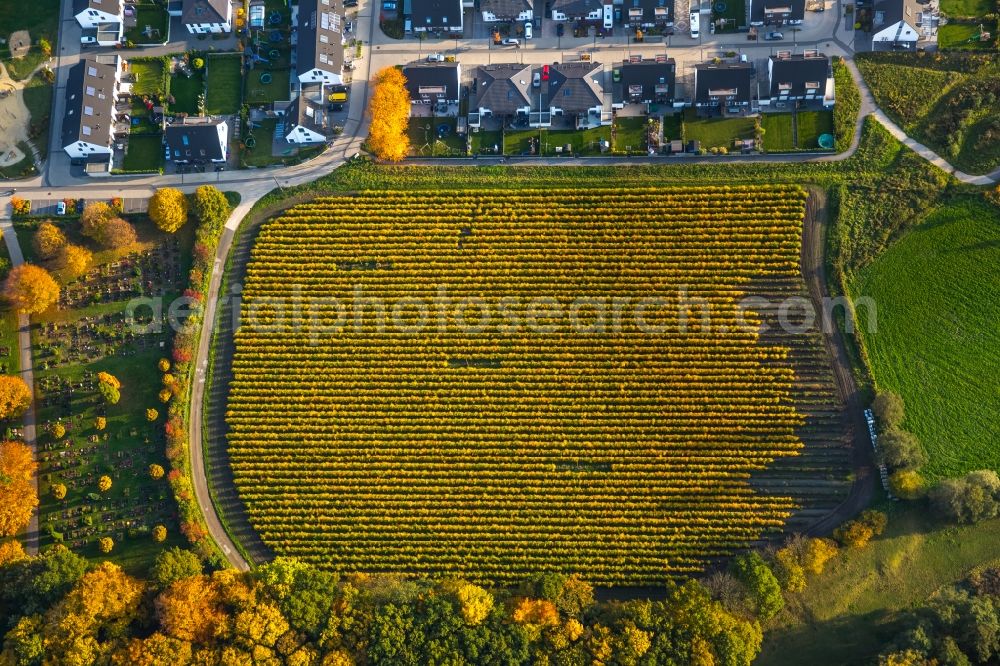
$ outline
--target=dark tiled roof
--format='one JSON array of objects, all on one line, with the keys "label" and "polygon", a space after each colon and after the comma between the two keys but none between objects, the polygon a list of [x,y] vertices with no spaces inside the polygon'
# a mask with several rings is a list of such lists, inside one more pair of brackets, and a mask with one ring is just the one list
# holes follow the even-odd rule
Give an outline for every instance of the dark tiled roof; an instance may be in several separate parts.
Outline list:
[{"label": "dark tiled roof", "polygon": [[651,60],[634,63],[626,62],[621,66],[620,70],[623,99],[626,101],[637,102],[655,101],[659,96],[668,101],[674,99],[675,87],[675,75],[676,69],[675,62],[672,58],[661,62]]},{"label": "dark tiled roof", "polygon": [[[629,23],[642,23],[649,24],[672,23],[674,19],[674,0],[624,0],[622,7],[623,19]],[[633,16],[632,10],[640,10],[642,14],[638,17]]]},{"label": "dark tiled roof", "polygon": [[[709,103],[713,96],[734,96],[736,102],[749,102],[752,97],[751,74],[749,63],[739,63],[715,64],[704,63],[696,65],[696,88],[695,99],[696,103]],[[735,91],[724,93],[722,91]]]},{"label": "dark tiled roof", "polygon": [[799,21],[804,19],[805,0],[751,0],[751,23],[761,23],[765,22],[768,12],[784,21]]},{"label": "dark tiled roof", "polygon": [[562,13],[571,18],[585,16],[598,9],[603,6],[601,0],[554,0],[552,4],[552,9]]},{"label": "dark tiled roof", "polygon": [[411,0],[411,19],[413,28],[424,27],[434,29],[462,26],[462,15],[463,11],[462,0]]},{"label": "dark tiled roof", "polygon": [[82,141],[103,145],[107,144],[108,128],[115,123],[115,113],[116,93],[114,89],[116,69],[115,65],[102,64],[94,60],[85,60],[79,62],[70,69],[66,87],[66,104],[62,130],[63,147],[78,141]]},{"label": "dark tiled roof", "polygon": [[916,29],[919,16],[923,10],[921,5],[915,0],[885,0],[875,3],[875,11],[873,19],[873,33],[905,20],[912,28]]},{"label": "dark tiled roof", "polygon": [[486,12],[490,12],[496,17],[502,19],[515,19],[524,11],[529,10],[533,10],[533,0],[480,0],[480,10]]},{"label": "dark tiled roof", "polygon": [[190,161],[194,162],[220,160],[224,158],[224,152],[219,140],[218,125],[223,121],[219,120],[177,123],[167,126],[164,135],[165,142],[169,150],[170,159],[177,161]]},{"label": "dark tiled roof", "polygon": [[572,62],[552,65],[548,88],[550,106],[559,108],[572,113],[581,113],[603,104],[603,80],[604,74],[602,65],[590,62]]},{"label": "dark tiled roof", "polygon": [[428,63],[411,65],[403,69],[403,73],[407,80],[407,86],[411,100],[421,100],[423,96],[420,89],[445,87],[444,99],[451,100],[459,100],[459,68],[457,63]]},{"label": "dark tiled roof", "polygon": [[225,23],[228,12],[229,4],[229,0],[184,0],[181,19],[184,24],[200,24]]},{"label": "dark tiled roof", "polygon": [[794,97],[800,97],[806,94],[806,82],[819,83],[819,94],[824,94],[826,82],[831,70],[830,60],[824,55],[806,58],[802,53],[789,56],[780,58],[772,57],[770,63],[771,79],[769,83],[770,96],[776,97],[783,93],[781,88],[787,86],[784,94]]},{"label": "dark tiled roof", "polygon": [[477,107],[491,110],[496,116],[513,115],[516,110],[530,105],[529,94],[532,73],[530,65],[516,64],[494,64],[477,67]]},{"label": "dark tiled roof", "polygon": [[313,69],[318,69],[340,75],[342,71],[344,55],[343,40],[344,11],[342,0],[330,0],[326,5],[317,0],[300,0],[298,7],[297,28],[296,67],[299,74]]}]

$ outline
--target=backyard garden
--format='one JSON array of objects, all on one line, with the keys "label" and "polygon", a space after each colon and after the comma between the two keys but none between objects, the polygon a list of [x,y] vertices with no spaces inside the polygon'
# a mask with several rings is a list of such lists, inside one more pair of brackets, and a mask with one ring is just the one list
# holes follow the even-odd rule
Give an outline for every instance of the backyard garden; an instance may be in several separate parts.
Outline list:
[{"label": "backyard garden", "polygon": [[150,0],[138,0],[136,4],[131,4],[126,7],[126,13],[130,10],[135,14],[135,25],[127,30],[124,36],[127,43],[131,43],[136,45],[161,44],[165,43],[169,37],[169,22],[170,18],[164,5]]},{"label": "backyard garden", "polygon": [[218,55],[209,55],[206,59],[207,92],[205,106],[206,113],[214,115],[235,113],[239,110],[241,102],[241,87],[242,83],[241,60],[239,54],[222,54]]}]

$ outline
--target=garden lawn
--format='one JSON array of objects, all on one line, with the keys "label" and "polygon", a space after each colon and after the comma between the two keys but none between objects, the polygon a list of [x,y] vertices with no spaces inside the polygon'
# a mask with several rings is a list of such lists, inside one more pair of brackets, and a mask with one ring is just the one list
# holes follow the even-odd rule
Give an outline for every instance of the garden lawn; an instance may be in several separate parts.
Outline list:
[{"label": "garden lawn", "polygon": [[762,126],[765,131],[763,141],[764,148],[771,152],[790,151],[795,150],[796,146],[794,140],[793,127],[794,119],[792,113],[767,113],[762,115]]},{"label": "garden lawn", "polygon": [[[540,130],[536,129],[509,131],[504,133],[504,153],[508,155],[530,154],[530,141],[534,138],[539,138],[539,153],[546,156],[588,154],[600,154],[599,141],[611,141],[611,128],[607,126],[598,128],[583,130]],[[564,150],[560,153],[556,151],[557,146]],[[571,151],[566,150],[567,145],[571,146]]]},{"label": "garden lawn", "polygon": [[474,155],[483,154],[484,149],[488,153],[492,153],[494,145],[502,150],[502,131],[485,131],[481,130],[470,134],[471,153]]},{"label": "garden lawn", "polygon": [[628,151],[645,153],[647,144],[647,120],[646,116],[617,118],[614,122],[615,132],[614,151]]},{"label": "garden lawn", "polygon": [[798,111],[796,115],[797,135],[797,147],[801,150],[811,150],[820,149],[818,138],[823,134],[833,134],[833,111]]},{"label": "garden lawn", "polygon": [[877,656],[900,631],[895,621],[895,613],[925,600],[941,587],[960,581],[975,567],[1000,559],[1000,542],[996,537],[1000,519],[969,526],[944,525],[933,518],[920,506],[887,503],[880,507],[891,515],[886,533],[861,550],[842,550],[821,575],[808,577],[805,592],[787,595],[787,609],[766,629],[763,649],[754,666],[782,666],[792,663],[814,666],[841,666],[845,664],[876,664]]},{"label": "garden lawn", "polygon": [[[272,157],[272,149],[273,137],[277,119],[266,119],[259,122],[259,126],[252,130],[252,134],[256,143],[252,149],[246,149],[242,155],[243,162],[249,166],[267,166],[271,164],[280,162],[281,158]],[[251,132],[244,132],[244,137],[249,136]]]},{"label": "garden lawn", "polygon": [[[465,137],[456,134],[456,118],[411,118],[407,130],[411,143],[412,152],[416,155],[425,156],[466,156],[466,146]],[[449,129],[444,138],[438,138],[438,127],[442,125],[447,125]]]},{"label": "garden lawn", "polygon": [[682,138],[682,116],[679,114],[664,114],[662,117],[662,126],[664,141],[666,142]]},{"label": "garden lawn", "polygon": [[[712,0],[712,17],[713,21],[720,19],[726,19],[727,23],[723,29],[719,30],[721,32],[732,32],[736,31],[738,27],[746,24],[746,7],[745,0]],[[722,12],[717,11],[718,6],[725,6]]]},{"label": "garden lawn", "polygon": [[[0,38],[7,40],[13,31],[28,30],[33,44],[37,44],[39,39],[46,38],[55,50],[60,8],[60,0],[33,0],[29,2],[18,2],[14,0],[2,0],[0,4]],[[8,46],[4,44],[0,49],[0,55],[10,75],[17,80],[24,80],[44,58],[38,48],[32,48],[27,56],[18,60],[11,60]]]},{"label": "garden lawn", "polygon": [[132,60],[128,61],[129,68],[136,80],[132,87],[132,94],[141,96],[146,95],[165,95],[165,86],[164,63],[158,58]]},{"label": "garden lawn", "polygon": [[692,109],[685,111],[684,124],[685,140],[699,140],[703,149],[718,147],[733,148],[734,139],[754,139],[754,122],[752,118],[741,117],[731,118],[698,118]]},{"label": "garden lawn", "polygon": [[148,135],[130,135],[122,167],[126,171],[154,171],[159,169],[163,166],[164,154],[162,135],[158,134]]},{"label": "garden lawn", "polygon": [[[135,5],[136,15],[136,25],[125,32],[125,39],[137,44],[161,44],[167,42],[169,29],[169,15],[164,7],[158,4],[148,3]],[[146,32],[148,26],[150,34]]]},{"label": "garden lawn", "polygon": [[193,115],[198,115],[198,97],[205,92],[204,78],[201,72],[196,72],[190,77],[180,74],[172,75],[170,81],[170,95],[175,98],[175,102],[169,106],[171,111],[187,113]]},{"label": "garden lawn", "polygon": [[[18,316],[6,301],[0,301],[0,374],[15,374],[19,372]],[[0,281],[5,279],[11,267],[8,251],[5,243],[0,242]]]},{"label": "garden lawn", "polygon": [[859,325],[877,388],[899,392],[906,406],[905,427],[919,437],[930,457],[925,470],[930,477],[951,476],[982,468],[1000,470],[1000,421],[1000,393],[996,389],[996,379],[1000,374],[1000,347],[997,343],[997,323],[1000,319],[1000,274],[991,269],[1000,265],[1000,211],[984,202],[968,198],[935,210],[924,222],[882,253],[873,263],[861,271],[851,284],[852,296],[873,298],[877,306],[876,330],[868,331],[872,316],[861,307]]},{"label": "garden lawn", "polygon": [[987,14],[995,11],[995,4],[993,0],[942,0],[940,5],[941,11],[951,17],[982,17]]},{"label": "garden lawn", "polygon": [[22,92],[24,102],[31,116],[29,136],[43,159],[47,155],[48,147],[51,109],[53,92],[53,86],[47,82],[40,76],[36,75],[29,81],[28,85]]},{"label": "garden lawn", "polygon": [[[272,103],[270,102],[287,100],[290,95],[290,69],[281,69],[269,70],[258,68],[248,72],[246,76],[246,102],[250,105]],[[263,73],[271,74],[272,79],[270,83],[261,83],[260,78]]]},{"label": "garden lawn", "polygon": [[[943,49],[978,50],[991,49],[993,45],[993,39],[982,41],[968,41],[974,36],[979,34],[979,23],[971,24],[950,23],[939,28],[938,33],[938,46]],[[984,29],[988,32],[992,32],[993,23],[984,21]]]},{"label": "garden lawn", "polygon": [[206,58],[207,87],[206,102],[206,114],[226,114],[235,113],[239,110],[241,102],[241,58],[237,55],[226,55],[224,56],[210,56]]}]

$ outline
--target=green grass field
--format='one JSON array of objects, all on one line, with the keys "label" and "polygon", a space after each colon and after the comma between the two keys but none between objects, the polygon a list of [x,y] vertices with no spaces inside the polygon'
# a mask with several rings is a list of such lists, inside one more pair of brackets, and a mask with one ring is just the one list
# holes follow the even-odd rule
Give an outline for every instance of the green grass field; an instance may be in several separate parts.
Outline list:
[{"label": "green grass field", "polygon": [[[7,40],[15,30],[28,30],[33,44],[37,44],[39,39],[46,37],[55,50],[60,8],[60,0],[37,0],[27,3],[6,0],[0,3],[0,38]],[[13,78],[23,80],[43,60],[42,56],[38,48],[33,48],[31,53],[23,59],[11,61],[9,48],[5,45],[0,48],[0,55]]]},{"label": "green grass field", "polygon": [[[980,50],[988,50],[993,48],[993,40],[975,41],[969,40],[980,33],[979,24],[950,23],[939,28],[938,33],[938,44],[941,49]],[[992,32],[995,24],[984,20],[983,28],[988,32]]]},{"label": "green grass field", "polygon": [[851,286],[854,297],[868,296],[877,302],[876,331],[867,331],[869,316],[862,308],[860,326],[877,387],[901,393],[906,405],[906,427],[919,437],[930,455],[926,471],[930,476],[949,476],[984,467],[1000,471],[1000,426],[995,416],[1000,413],[1000,397],[995,380],[1000,373],[1000,345],[996,344],[996,327],[1000,317],[1000,275],[990,268],[1000,265],[1000,213],[987,203],[965,199],[934,211],[927,220],[884,252],[874,263],[862,270]]},{"label": "green grass field", "polygon": [[136,26],[126,31],[125,38],[137,44],[161,44],[166,42],[168,38],[169,16],[166,10],[162,6],[149,2],[136,5]]},{"label": "green grass field", "polygon": [[820,135],[833,133],[833,111],[799,111],[796,115],[798,146],[799,150],[813,150],[819,148],[818,141]]},{"label": "green grass field", "polygon": [[207,86],[206,105],[206,114],[223,114],[234,113],[238,111],[241,103],[241,61],[239,56],[233,55],[206,57]]},{"label": "green grass field", "polygon": [[613,149],[617,151],[624,151],[645,153],[647,145],[647,120],[645,116],[617,118],[614,123],[615,133]]},{"label": "green grass field", "polygon": [[[280,158],[272,158],[272,149],[273,137],[277,119],[264,119],[258,123],[257,127],[253,128],[252,132],[255,142],[254,147],[243,152],[242,157],[243,162],[249,166],[267,166],[273,163],[280,162]],[[251,132],[245,132],[243,136],[248,136]]]},{"label": "green grass field", "polygon": [[136,80],[132,87],[132,94],[137,95],[165,95],[164,84],[164,66],[162,60],[155,59],[137,59],[129,61],[129,68]]},{"label": "green grass field", "polygon": [[163,166],[164,154],[162,135],[157,134],[153,135],[130,135],[122,167],[125,171],[156,170]]},{"label": "green grass field", "polygon": [[53,86],[37,75],[29,81],[28,86],[22,90],[23,100],[31,115],[29,134],[33,143],[43,158],[47,155],[48,147],[53,90]]},{"label": "green grass field", "polygon": [[[290,69],[283,69],[267,70],[258,68],[248,72],[246,76],[246,90],[245,97],[248,104],[255,105],[287,100],[290,96]],[[261,76],[266,73],[271,75],[271,83],[261,83]]]},{"label": "green grass field", "polygon": [[739,117],[733,118],[698,118],[693,109],[686,109],[684,117],[685,141],[695,140],[700,141],[702,149],[708,149],[714,147],[724,147],[731,150],[734,139],[754,139],[754,122],[752,118]]},{"label": "green grass field", "polygon": [[881,507],[890,511],[889,525],[885,534],[862,550],[843,550],[824,574],[809,579],[807,589],[801,594],[788,594],[788,606],[766,633],[762,652],[754,666],[784,666],[791,663],[815,666],[842,666],[846,664],[875,664],[877,655],[898,632],[895,613],[924,600],[940,588],[961,580],[975,567],[1000,558],[1000,542],[996,538],[1000,520],[993,520],[970,526],[951,526],[936,522],[921,506],[887,504]]},{"label": "green grass field", "polygon": [[502,140],[502,133],[499,131],[487,131],[481,130],[470,135],[471,154],[475,155],[482,154],[484,149],[489,153],[493,151],[494,146],[500,147]]},{"label": "green grass field", "polygon": [[198,97],[205,92],[205,85],[203,76],[201,72],[196,72],[190,77],[179,75],[173,75],[170,80],[170,95],[175,98],[175,102],[170,105],[170,111],[184,112],[193,115],[198,115]]},{"label": "green grass field", "polygon": [[[420,156],[466,156],[466,142],[464,136],[459,136],[456,132],[456,120],[452,118],[411,118],[407,130],[411,144],[411,153]],[[444,138],[438,138],[438,128],[442,125],[447,125],[449,129]]]},{"label": "green grass field", "polygon": [[[711,17],[713,21],[720,19],[726,19],[727,22],[723,28],[716,30],[720,32],[732,32],[736,31],[738,27],[746,24],[746,7],[745,0],[716,0],[712,5],[712,12]],[[717,11],[718,6],[724,6],[723,12]]]},{"label": "green grass field", "polygon": [[794,121],[792,113],[768,113],[762,115],[762,126],[765,131],[763,140],[765,149],[776,152],[795,150],[796,146],[794,141],[793,126]]},{"label": "green grass field", "polygon": [[[611,129],[608,125],[600,128],[581,130],[544,130],[533,129],[527,130],[505,131],[503,151],[508,155],[517,155],[528,154],[530,149],[530,141],[535,138],[539,138],[539,154],[550,156],[561,154],[600,154],[599,142],[611,140]],[[557,153],[556,148],[562,148],[562,153]],[[571,147],[570,151],[565,150],[567,146]]]},{"label": "green grass field", "polygon": [[953,17],[982,17],[988,13],[995,11],[995,3],[991,0],[942,0],[940,7],[942,12]]},{"label": "green grass field", "polygon": [[[19,360],[17,331],[18,333],[18,319],[16,313],[4,300],[0,305],[0,371],[4,374],[14,374],[19,372],[20,367]],[[0,280],[5,279],[11,267],[9,255],[5,242],[0,241]]]}]

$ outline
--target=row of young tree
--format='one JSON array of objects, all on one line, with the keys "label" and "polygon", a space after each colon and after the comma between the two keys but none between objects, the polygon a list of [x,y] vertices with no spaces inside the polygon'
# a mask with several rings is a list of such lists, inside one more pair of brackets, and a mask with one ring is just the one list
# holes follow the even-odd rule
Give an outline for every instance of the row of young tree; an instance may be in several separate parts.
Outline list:
[{"label": "row of young tree", "polygon": [[914,500],[926,498],[939,516],[952,522],[972,523],[1000,515],[1000,478],[994,470],[976,470],[958,478],[942,480],[931,486],[923,476],[922,469],[928,460],[927,452],[916,436],[904,429],[905,410],[902,398],[897,394],[890,392],[878,393],[873,403],[873,410],[879,430],[878,441],[880,461],[893,470],[889,480],[892,492],[901,499]]}]

